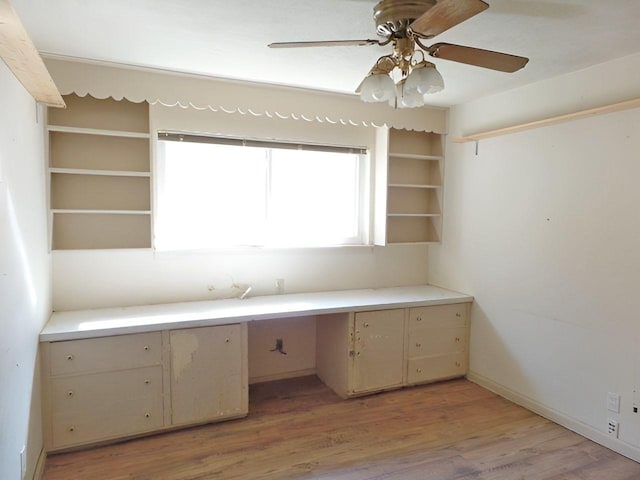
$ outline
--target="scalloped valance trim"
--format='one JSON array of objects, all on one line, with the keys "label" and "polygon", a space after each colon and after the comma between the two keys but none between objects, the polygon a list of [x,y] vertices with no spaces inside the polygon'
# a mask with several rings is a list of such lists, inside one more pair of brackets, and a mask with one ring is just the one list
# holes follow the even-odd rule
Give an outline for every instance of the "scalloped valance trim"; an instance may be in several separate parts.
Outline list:
[{"label": "scalloped valance trim", "polygon": [[80,96],[88,95],[100,99],[111,98],[139,103],[144,101],[169,107],[177,107],[280,119],[289,119],[349,126],[386,127],[446,134],[446,109],[431,107],[412,109],[394,109],[386,105],[361,102],[357,96],[246,82],[234,81],[143,68],[64,60],[57,58],[46,58],[45,62],[56,84],[63,95],[74,93]]}]

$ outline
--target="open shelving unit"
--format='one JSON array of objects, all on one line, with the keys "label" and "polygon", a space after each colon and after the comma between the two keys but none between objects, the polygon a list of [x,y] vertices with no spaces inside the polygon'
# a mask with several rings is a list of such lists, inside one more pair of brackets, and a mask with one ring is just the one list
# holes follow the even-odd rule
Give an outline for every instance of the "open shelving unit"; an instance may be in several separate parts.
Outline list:
[{"label": "open shelving unit", "polygon": [[128,248],[151,248],[151,192],[149,110],[146,102],[136,104],[125,100],[118,101],[111,99],[100,100],[89,96],[66,95],[67,110],[48,109],[51,247],[55,250]]},{"label": "open shelving unit", "polygon": [[441,241],[443,166],[443,140],[442,135],[429,132],[410,131],[390,128],[379,130],[377,145],[377,169],[379,196],[382,199],[376,209],[384,211],[384,219],[380,213],[377,219],[376,244],[396,244],[437,243]]}]

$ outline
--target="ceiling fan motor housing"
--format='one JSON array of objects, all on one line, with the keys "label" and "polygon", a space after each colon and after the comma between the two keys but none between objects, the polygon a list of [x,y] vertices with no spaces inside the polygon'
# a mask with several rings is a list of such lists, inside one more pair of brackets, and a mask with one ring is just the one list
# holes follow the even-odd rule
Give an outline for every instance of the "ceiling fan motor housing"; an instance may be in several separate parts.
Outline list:
[{"label": "ceiling fan motor housing", "polygon": [[381,0],[374,8],[374,18],[378,35],[387,38],[390,36],[395,36],[404,37],[408,26],[415,20],[436,4],[436,0]]}]

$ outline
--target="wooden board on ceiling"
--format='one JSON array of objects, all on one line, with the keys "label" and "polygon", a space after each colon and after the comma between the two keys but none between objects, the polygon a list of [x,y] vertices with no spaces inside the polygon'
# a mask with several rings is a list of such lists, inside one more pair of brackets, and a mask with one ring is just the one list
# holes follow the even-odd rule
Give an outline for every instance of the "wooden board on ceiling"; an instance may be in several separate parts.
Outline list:
[{"label": "wooden board on ceiling", "polygon": [[49,106],[58,107],[65,107],[65,104],[43,61],[20,20],[11,5],[10,0],[0,0],[0,56],[19,81],[25,88],[37,101]]}]

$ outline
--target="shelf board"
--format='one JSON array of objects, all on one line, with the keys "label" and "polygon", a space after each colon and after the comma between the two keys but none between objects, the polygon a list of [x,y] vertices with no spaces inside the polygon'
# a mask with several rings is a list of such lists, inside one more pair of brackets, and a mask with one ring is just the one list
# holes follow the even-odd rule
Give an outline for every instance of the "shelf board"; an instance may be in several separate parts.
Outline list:
[{"label": "shelf board", "polygon": [[72,133],[107,136],[149,139],[150,135],[149,133],[137,132],[123,131],[109,130],[86,128],[62,126],[58,125],[49,125],[47,128],[49,132]]},{"label": "shelf board", "polygon": [[617,103],[556,116],[503,128],[466,135],[451,139],[455,143],[462,143],[480,140],[503,135],[556,124],[602,114],[606,114],[640,107],[640,98],[634,99]]},{"label": "shelf board", "polygon": [[413,184],[399,184],[393,183],[395,184],[388,184],[388,187],[399,188],[410,188],[429,189],[437,189],[442,187],[441,185],[437,185]]},{"label": "shelf board", "polygon": [[150,177],[150,172],[127,171],[113,170],[104,170],[82,169],[64,168],[52,167],[48,170],[52,173],[62,174],[83,175],[110,176],[140,177]]},{"label": "shelf board", "polygon": [[442,242],[438,241],[416,241],[414,242],[388,242],[388,245],[424,245],[439,244]]},{"label": "shelf board", "polygon": [[387,216],[390,217],[414,217],[418,218],[422,217],[426,218],[431,217],[440,217],[441,215],[442,214],[438,213],[416,214],[408,213],[388,213]]},{"label": "shelf board", "polygon": [[398,158],[412,159],[423,160],[443,160],[443,156],[426,155],[418,154],[397,153],[389,152],[388,155],[389,158],[393,157]]},{"label": "shelf board", "polygon": [[106,214],[129,215],[150,215],[152,211],[148,210],[99,210],[77,209],[51,209],[52,214]]}]

